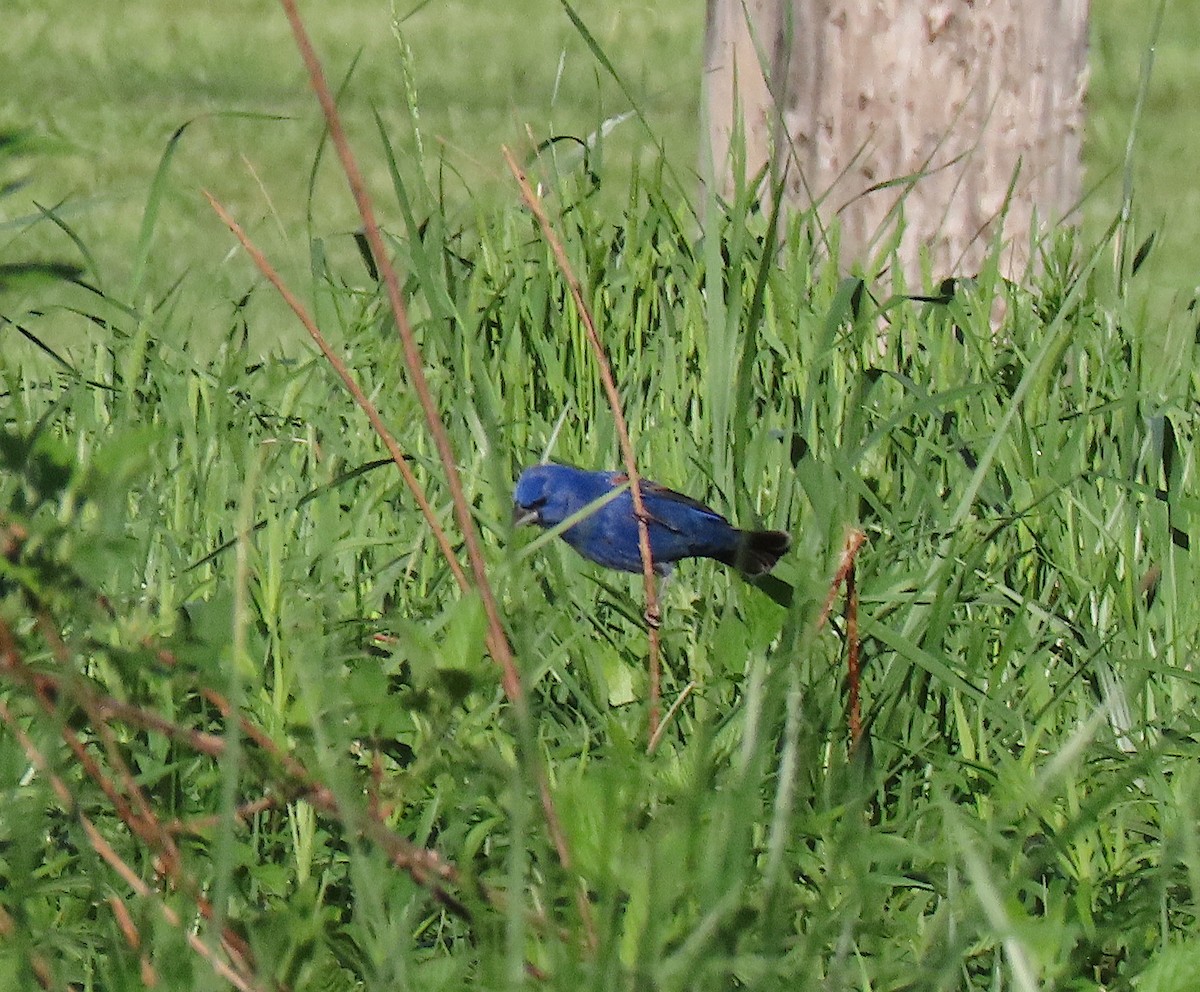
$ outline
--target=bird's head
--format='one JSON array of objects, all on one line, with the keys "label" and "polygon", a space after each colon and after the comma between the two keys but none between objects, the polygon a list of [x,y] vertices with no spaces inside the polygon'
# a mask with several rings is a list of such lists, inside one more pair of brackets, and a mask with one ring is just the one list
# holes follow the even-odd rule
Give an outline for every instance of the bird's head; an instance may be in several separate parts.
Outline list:
[{"label": "bird's head", "polygon": [[580,505],[575,489],[570,485],[569,474],[578,471],[565,466],[550,464],[541,464],[525,469],[519,477],[514,492],[513,522],[515,526],[534,524],[547,528],[556,526],[578,509]]}]

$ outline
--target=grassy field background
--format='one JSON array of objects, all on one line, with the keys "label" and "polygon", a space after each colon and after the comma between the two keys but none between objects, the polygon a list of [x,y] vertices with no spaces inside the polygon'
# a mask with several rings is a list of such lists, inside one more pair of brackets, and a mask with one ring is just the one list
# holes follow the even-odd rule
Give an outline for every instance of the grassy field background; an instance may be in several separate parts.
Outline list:
[{"label": "grassy field background", "polygon": [[[217,192],[281,267],[393,430],[457,557],[464,556],[446,472],[428,435],[381,292],[353,246],[354,217],[328,152],[308,193],[322,128],[279,12],[268,3],[104,5],[85,22],[67,5],[10,3],[2,16],[15,63],[0,122],[29,136],[4,150],[6,178],[30,180],[2,198],[4,260],[87,260],[84,284],[11,277],[0,297],[0,765],[0,988],[115,990],[761,989],[1189,992],[1200,961],[1200,721],[1197,704],[1197,366],[1188,159],[1196,2],[1170,5],[1135,158],[1137,244],[1162,221],[1162,240],[1138,273],[1118,269],[1106,228],[1119,202],[1122,163],[1152,13],[1129,1],[1098,6],[1088,164],[1097,185],[1082,238],[1065,233],[1037,286],[1011,287],[989,270],[942,302],[895,300],[811,253],[802,219],[775,233],[742,197],[698,237],[688,173],[695,156],[700,13],[696,5],[579,6],[649,116],[668,161],[631,125],[605,140],[595,179],[566,159],[547,200],[602,328],[643,470],[750,525],[787,527],[796,543],[767,583],[749,584],[709,562],[685,563],[667,590],[663,623],[665,731],[648,754],[646,636],[639,583],[510,527],[512,478],[546,451],[578,465],[614,464],[616,431],[584,335],[555,265],[496,151],[558,133],[586,135],[627,107],[557,7],[433,3],[401,17],[401,46],[387,6],[314,6],[311,25],[335,84],[362,51],[342,103],[389,232],[434,402],[444,420],[527,705],[502,692],[478,594],[460,594],[427,523],[333,373],[200,198],[200,186]],[[867,534],[856,570],[866,736],[848,748],[846,645],[854,640],[840,594],[828,623],[820,619],[849,527]],[[171,134],[188,121],[164,175],[155,174]],[[36,200],[60,219],[26,222]],[[396,150],[392,168],[371,109]]]},{"label": "grassy field background", "polygon": [[[309,170],[319,129],[314,102],[291,48],[285,22],[268,3],[228,0],[202,5],[144,0],[99,6],[85,24],[75,20],[67,3],[14,0],[5,9],[6,50],[15,71],[0,100],[0,127],[30,130],[35,141],[27,162],[7,165],[7,179],[28,179],[28,185],[0,202],[3,243],[69,259],[76,253],[60,232],[23,224],[41,206],[57,205],[115,276],[129,263],[151,177],[170,136],[182,123],[194,121],[175,158],[161,221],[155,232],[156,274],[171,281],[188,271],[233,293],[244,285],[245,269],[223,257],[223,235],[197,191],[212,188],[282,262],[307,267],[306,212]],[[401,156],[415,153],[403,82],[406,71],[414,84],[429,169],[445,160],[445,198],[454,212],[487,211],[515,195],[497,149],[502,142],[520,151],[552,134],[589,135],[601,121],[630,109],[620,91],[596,63],[557,2],[523,3],[519,15],[493,4],[438,0],[429,4],[333,3],[309,12],[331,75],[338,79],[360,57],[344,106],[353,134],[375,147],[374,108],[382,115]],[[1197,241],[1200,195],[1187,164],[1200,151],[1191,98],[1199,85],[1200,1],[1172,0],[1158,41],[1153,79],[1135,153],[1135,204],[1140,230],[1160,233],[1150,276],[1160,307],[1191,296],[1198,281],[1188,250]],[[698,144],[698,104],[703,18],[693,2],[605,4],[583,0],[577,8],[647,114],[671,164],[686,176],[695,168]],[[1086,233],[1096,237],[1119,207],[1124,159],[1142,63],[1149,43],[1153,12],[1134,0],[1112,0],[1093,8],[1092,72],[1088,111]],[[602,176],[613,203],[622,201],[631,160],[652,161],[655,152],[633,122],[617,129]],[[357,227],[338,177],[324,169],[316,200],[316,228],[327,232]],[[386,189],[387,177],[376,156],[365,156],[377,189]],[[279,120],[237,119],[232,113],[278,116]],[[398,43],[392,24],[397,24],[410,55]]]},{"label": "grassy field background", "polygon": [[[58,258],[77,255],[64,235],[44,224],[24,230],[37,207],[63,204],[64,215],[116,278],[127,272],[151,179],[170,136],[182,123],[194,122],[178,149],[155,237],[156,274],[172,282],[181,274],[218,285],[227,297],[243,291],[249,270],[242,259],[225,260],[227,240],[198,191],[212,189],[290,273],[307,270],[309,176],[320,128],[317,109],[280,12],[261,1],[201,5],[139,1],[102,6],[86,25],[73,22],[66,5],[19,2],[6,8],[5,29],[21,83],[0,96],[0,126],[33,131],[30,160],[9,167],[9,177],[30,182],[4,203],[4,236]],[[405,88],[406,73],[418,103],[426,168],[433,175],[444,164],[445,197],[450,214],[466,220],[512,200],[515,193],[498,151],[502,142],[522,153],[552,134],[589,136],[606,118],[629,110],[617,87],[595,61],[559,5],[545,2],[523,5],[519,17],[508,6],[440,1],[429,5],[339,3],[313,12],[315,34],[335,85],[359,59],[343,108],[351,134],[369,148],[379,147],[373,112],[379,110],[400,155],[410,163],[417,151]],[[613,5],[585,2],[579,9],[648,114],[673,164],[691,170],[698,146],[696,123],[702,19],[688,3]],[[327,166],[317,176],[314,229],[336,236],[359,226],[339,175]],[[627,124],[607,144],[615,163],[602,170],[612,203],[622,202],[632,159],[649,160],[644,133]],[[379,156],[366,155],[368,177],[377,193],[391,188]]]}]

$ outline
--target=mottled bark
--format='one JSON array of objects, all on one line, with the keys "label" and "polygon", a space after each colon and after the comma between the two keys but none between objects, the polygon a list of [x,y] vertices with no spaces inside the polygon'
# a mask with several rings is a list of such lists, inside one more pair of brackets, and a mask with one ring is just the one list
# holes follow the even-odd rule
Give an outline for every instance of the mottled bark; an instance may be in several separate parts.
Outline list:
[{"label": "mottled bark", "polygon": [[[729,146],[737,108],[745,123],[747,174],[770,162],[774,177],[784,181],[788,205],[799,210],[816,203],[824,224],[840,221],[843,263],[864,259],[890,236],[902,210],[901,261],[911,278],[917,271],[921,251],[928,251],[935,276],[976,272],[1004,216],[1005,273],[1019,277],[1028,261],[1030,226],[1070,220],[1082,190],[1081,145],[1086,78],[1088,0],[708,0],[706,103],[709,115],[709,153],[723,190],[735,185]],[[879,185],[908,176],[912,182],[881,189]]]}]

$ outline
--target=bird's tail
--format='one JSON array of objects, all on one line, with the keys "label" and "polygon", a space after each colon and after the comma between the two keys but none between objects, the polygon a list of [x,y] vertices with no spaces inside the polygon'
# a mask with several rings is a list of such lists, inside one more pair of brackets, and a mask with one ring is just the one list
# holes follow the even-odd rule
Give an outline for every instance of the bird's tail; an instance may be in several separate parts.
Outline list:
[{"label": "bird's tail", "polygon": [[748,577],[755,577],[769,572],[791,545],[791,536],[784,531],[766,530],[764,531],[738,531],[739,542],[731,551],[712,556],[723,563],[736,568]]}]

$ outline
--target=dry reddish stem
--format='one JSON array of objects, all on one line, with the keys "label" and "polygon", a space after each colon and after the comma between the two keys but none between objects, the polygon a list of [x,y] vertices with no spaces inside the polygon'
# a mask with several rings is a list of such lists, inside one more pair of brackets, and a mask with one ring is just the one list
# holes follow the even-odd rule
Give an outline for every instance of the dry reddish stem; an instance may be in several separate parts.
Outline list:
[{"label": "dry reddish stem", "polygon": [[845,584],[847,595],[845,611],[848,664],[849,727],[851,735],[851,747],[857,747],[862,736],[860,692],[860,663],[858,625],[857,619],[858,597],[855,576],[855,563],[857,554],[866,540],[865,532],[853,528],[847,534],[837,571],[832,582],[825,602],[816,622],[814,629],[819,631],[826,623],[839,589]]},{"label": "dry reddish stem", "polygon": [[[247,737],[276,757],[288,776],[305,784],[307,798],[321,811],[356,829],[386,851],[393,864],[432,892],[438,902],[466,920],[471,916],[461,901],[445,889],[443,883],[460,884],[458,871],[432,851],[419,848],[390,831],[382,821],[369,819],[355,825],[338,804],[330,790],[316,783],[296,759],[279,751],[267,735],[242,717],[240,726]],[[62,736],[91,779],[96,782],[135,836],[158,854],[155,866],[195,900],[201,917],[210,921],[216,916],[211,904],[197,891],[193,881],[182,873],[179,856],[169,832],[151,814],[136,813],[70,728],[62,727]],[[66,694],[82,707],[96,726],[96,708],[78,697],[83,691],[29,670],[18,657],[8,628],[0,621],[0,647],[6,671],[16,680],[32,687],[44,711],[53,715],[54,699]],[[75,809],[72,795],[49,767],[0,700],[0,718],[9,724],[37,767],[46,774],[65,807]],[[94,849],[132,886],[137,874],[120,860],[91,823],[79,815]],[[250,952],[244,941],[232,929],[222,929],[222,945],[234,966],[244,975],[251,973]],[[231,707],[216,693],[207,694],[227,718]],[[151,893],[144,885],[134,889],[144,895]],[[173,911],[164,906],[163,911],[171,921]],[[135,707],[129,707],[126,716],[138,713]],[[144,797],[136,804],[145,811]]]},{"label": "dry reddish stem", "polygon": [[[164,825],[164,830],[173,835],[188,834],[199,835],[218,826],[224,817],[220,813],[185,821],[176,819]],[[263,796],[258,799],[244,803],[235,808],[232,814],[232,819],[240,823],[245,823],[259,813],[279,807],[280,799],[275,796]]]},{"label": "dry reddish stem", "polygon": [[649,642],[649,694],[648,741],[653,742],[657,734],[660,718],[660,647],[658,630],[661,618],[657,597],[657,587],[649,542],[648,517],[643,503],[635,456],[620,398],[608,359],[583,293],[581,284],[574,273],[564,248],[552,227],[540,199],[530,185],[524,172],[517,164],[508,147],[501,149],[509,167],[521,190],[523,198],[538,221],[545,239],[552,251],[565,280],[595,356],[599,373],[613,417],[624,466],[630,482],[630,489],[638,531],[639,549],[642,561],[646,603],[646,617]]},{"label": "dry reddish stem", "polygon": [[856,555],[866,540],[866,535],[862,530],[852,529],[847,534],[840,559],[838,568],[830,585],[826,600],[815,624],[815,630],[819,631],[826,623],[834,601],[839,590],[846,580],[848,574],[853,567]]},{"label": "dry reddish stem", "polygon": [[[395,867],[408,873],[416,883],[431,889],[442,904],[465,919],[470,916],[459,900],[431,882],[433,878],[456,884],[460,881],[456,867],[444,860],[434,851],[418,847],[392,831],[381,820],[369,818],[356,823],[341,807],[332,791],[322,784],[292,755],[280,750],[272,739],[259,727],[243,716],[237,716],[239,727],[243,735],[277,762],[287,776],[298,788],[299,793],[318,810],[370,838],[387,852]],[[233,707],[222,695],[213,690],[203,690],[203,695],[227,720],[233,718]]]},{"label": "dry reddish stem", "polygon": [[[30,968],[33,972],[36,980],[41,988],[46,989],[53,988],[53,978],[52,971],[45,959],[35,953],[31,953],[29,960]],[[0,905],[0,938],[7,938],[11,936],[15,928],[15,924],[11,916]]]},{"label": "dry reddish stem", "polygon": [[[133,869],[119,856],[86,815],[79,810],[70,791],[60,777],[52,771],[50,763],[24,731],[4,702],[0,699],[0,720],[7,724],[33,766],[46,778],[65,809],[74,814],[81,825],[93,849],[138,895],[152,900],[169,924],[183,932],[190,946],[207,961],[216,973],[243,992],[259,992],[250,977],[219,958],[190,928],[185,928],[178,914],[148,887]],[[0,623],[0,642],[7,638],[8,629]],[[7,655],[7,645],[0,644],[0,649]]]},{"label": "dry reddish stem", "polygon": [[[132,724],[166,732],[182,742],[202,745],[202,752],[219,759],[226,752],[223,738],[187,731],[139,708],[89,693],[83,688],[30,670],[19,658],[7,627],[0,621],[0,656],[5,670],[16,681],[31,687],[45,713],[53,716],[56,699],[66,695],[87,712],[91,723],[103,735],[111,735],[100,714],[107,709]],[[179,873],[179,855],[171,836],[177,829],[176,825],[164,826],[154,817],[126,769],[123,776],[140,810],[136,813],[120,790],[108,778],[76,735],[66,726],[60,732],[83,768],[107,796],[115,811],[141,841],[158,853],[157,868],[194,896],[202,916],[210,920],[214,915],[212,908]],[[379,822],[358,824],[358,829],[385,849],[396,866],[408,872],[416,883],[431,887],[431,879],[459,883],[458,872],[435,852],[416,847]],[[238,718],[242,734],[274,759],[294,785],[293,792],[308,799],[320,811],[354,827],[329,790],[318,782],[293,755],[280,751],[271,738],[245,717]],[[203,689],[202,695],[228,720],[233,708],[218,692]],[[435,893],[443,904],[466,917],[460,901],[443,891]],[[268,796],[238,809],[247,816],[277,801]],[[227,943],[249,953],[233,931],[224,934]],[[71,798],[64,788],[58,797],[68,804]],[[174,662],[168,653],[159,656],[167,664]],[[0,710],[6,720],[8,711]]]},{"label": "dry reddish stem", "polygon": [[148,988],[157,988],[159,984],[158,976],[147,953],[142,950],[140,933],[125,903],[116,894],[109,897],[108,902],[123,936],[131,950],[139,954],[140,977],[144,986]]},{"label": "dry reddish stem", "polygon": [[[0,698],[0,719],[7,725],[33,766],[46,777],[63,807],[69,812],[75,809],[74,799],[66,785],[50,768],[49,764],[23,729],[4,701]],[[3,929],[0,925],[0,936],[4,935]]]},{"label": "dry reddish stem", "polygon": [[139,931],[123,901],[115,894],[109,897],[108,902],[124,938],[131,950],[138,951],[141,947],[141,939]]},{"label": "dry reddish stem", "polygon": [[[131,867],[124,862],[86,815],[76,813],[92,847],[129,886],[139,895],[153,900],[168,923],[183,932],[190,947],[208,962],[215,972],[243,992],[259,992],[261,987],[255,984],[251,976],[241,973],[216,956],[215,952],[194,933],[190,927],[186,928],[177,912],[154,894]],[[222,940],[223,947],[228,955],[231,948]]]},{"label": "dry reddish stem", "polygon": [[[500,667],[503,688],[528,741],[531,737],[528,706],[520,676],[488,577],[471,510],[463,490],[450,440],[425,378],[421,354],[407,314],[397,274],[389,258],[360,169],[352,153],[332,93],[294,0],[280,0],[328,127],[330,139],[336,151],[363,224],[363,233],[382,279],[402,345],[409,380],[421,407],[444,470],[475,582],[487,619],[489,652]],[[564,870],[570,871],[571,857],[536,750],[531,747],[529,759],[537,777],[540,799],[551,837]],[[586,894],[581,889],[579,909],[590,940],[594,942],[594,927]]]},{"label": "dry reddish stem", "polygon": [[862,729],[860,695],[860,670],[858,620],[858,597],[855,566],[852,560],[846,576],[846,592],[845,613],[848,668],[849,722],[852,749],[856,749],[859,745],[862,735]]},{"label": "dry reddish stem", "polygon": [[[107,721],[112,718],[163,733],[217,760],[227,751],[223,737],[196,732],[175,724],[154,713],[91,691],[77,680],[37,672],[25,665],[9,627],[0,619],[0,671],[16,684],[26,687],[48,715],[57,719],[59,701],[66,699],[83,709],[104,741],[137,811],[133,808],[70,728],[60,727],[62,736],[88,775],[100,787],[135,837],[157,853],[156,869],[195,901],[201,917],[211,922],[215,914],[190,877],[183,874],[181,860],[171,835],[201,824],[163,824],[158,821],[125,764]],[[368,810],[365,817],[347,814],[327,787],[319,783],[293,755],[281,751],[264,731],[239,714],[238,719],[243,735],[275,761],[287,780],[276,785],[283,796],[305,797],[318,810],[363,835],[386,851],[393,864],[427,889],[444,908],[469,921],[471,914],[464,904],[444,887],[446,883],[461,887],[462,880],[456,868],[434,851],[416,847],[386,826],[382,809]],[[75,813],[95,849],[139,895],[158,898],[108,844],[91,821],[79,813],[72,794],[0,699],[0,720],[7,724],[35,767],[44,775],[66,811]],[[227,928],[221,933],[221,944],[232,965],[227,965],[212,956],[209,948],[192,935],[187,939],[218,971],[238,988],[252,989],[249,948],[237,934]],[[233,815],[240,821],[281,801],[279,797],[268,796],[240,806]],[[213,690],[199,690],[227,721],[234,710],[225,698]],[[504,895],[479,884],[480,896],[493,906],[504,907]],[[163,648],[155,652],[159,662],[170,669],[178,666],[173,654]],[[147,958],[142,959],[143,983],[151,986],[158,979]],[[130,918],[114,905],[123,933],[131,944]],[[57,637],[54,642],[60,663],[72,660],[64,643]],[[177,913],[161,904],[160,910],[174,926],[181,927]],[[39,630],[52,629],[50,616],[43,610],[38,615]],[[535,912],[529,921],[543,931],[549,930],[545,918]]]},{"label": "dry reddish stem", "polygon": [[52,970],[47,962],[42,956],[34,954],[30,958],[29,964],[39,987],[48,992],[56,987]]},{"label": "dry reddish stem", "polygon": [[[123,783],[123,791],[107,775],[71,728],[65,724],[60,725],[60,735],[88,775],[104,793],[121,819],[138,839],[155,853],[154,865],[157,873],[166,878],[194,901],[200,916],[211,923],[215,918],[215,912],[195,881],[183,872],[181,857],[173,838],[160,822],[122,758],[110,728],[98,711],[95,695],[73,680],[61,680],[32,671],[15,654],[9,659],[6,652],[7,670],[14,679],[30,687],[45,713],[57,720],[57,701],[65,696],[81,707],[88,716],[90,724],[105,744],[108,757]],[[245,975],[253,972],[252,956],[248,944],[227,925],[221,931],[222,942],[231,961]],[[38,613],[39,630],[45,635],[53,627],[50,616],[43,610]],[[59,660],[65,664],[69,659],[64,645]],[[1,622],[4,638],[11,641],[11,634]]]},{"label": "dry reddish stem", "polygon": [[397,273],[389,258],[361,172],[351,150],[333,97],[294,0],[280,0],[328,127],[330,139],[337,153],[363,224],[363,232],[383,282],[402,345],[409,380],[423,411],[427,425],[445,472],[459,526],[463,536],[475,581],[488,621],[490,651],[501,667],[504,690],[522,720],[527,716],[527,705],[519,675],[490,584],[470,507],[463,490],[450,440],[424,375],[422,357],[409,321]]},{"label": "dry reddish stem", "polygon": [[265,256],[223,206],[210,192],[204,189],[203,194],[216,214],[235,236],[258,268],[273,286],[300,321],[356,403],[366,415],[373,429],[384,445],[417,503],[461,589],[467,590],[469,583],[450,541],[423,489],[408,464],[403,451],[384,423],[378,410],[359,385],[341,359],[328,343],[315,321]]},{"label": "dry reddish stem", "polygon": [[[325,355],[386,446],[418,502],[461,589],[468,590],[469,582],[419,483],[412,474],[398,445],[387,430],[376,408],[357,384],[340,358],[333,352],[313,320],[262,253],[216,199],[205,190],[205,195],[216,213],[235,235],[262,272],[277,289]],[[563,869],[569,873],[572,867],[571,855],[544,774],[538,769],[537,774],[540,800],[550,836]],[[291,776],[311,782],[290,756],[278,751],[268,737],[242,718],[242,731],[276,756]],[[405,852],[389,851],[396,867],[406,871],[420,884],[425,885],[427,878],[413,854],[420,848]],[[330,792],[314,782],[306,796],[322,810],[345,820]],[[439,887],[433,890],[436,897],[449,909],[466,918],[468,914],[459,901]],[[518,703],[518,718],[523,721],[528,718],[522,691],[515,701],[510,691],[513,684],[520,691],[520,683],[504,679],[504,686],[509,699]],[[230,706],[211,690],[204,690],[204,694],[228,719]],[[580,910],[589,934],[594,931],[590,918],[590,907],[581,903]],[[498,657],[494,632],[489,627],[488,646],[494,658]],[[173,665],[175,660],[165,651],[158,656],[164,664]],[[510,650],[504,636],[504,650]]]},{"label": "dry reddish stem", "polygon": [[[42,956],[35,952],[30,954],[29,961],[30,968],[40,988],[48,990],[54,988],[53,972],[48,963]],[[10,915],[0,905],[0,938],[7,938],[11,936],[15,928],[15,923]]]},{"label": "dry reddish stem", "polygon": [[220,758],[225,750],[225,741],[218,736],[178,725],[155,712],[123,702],[107,696],[95,696],[92,702],[98,718],[103,721],[112,718],[141,727],[146,730],[155,731],[186,745],[198,753],[214,758]]}]

